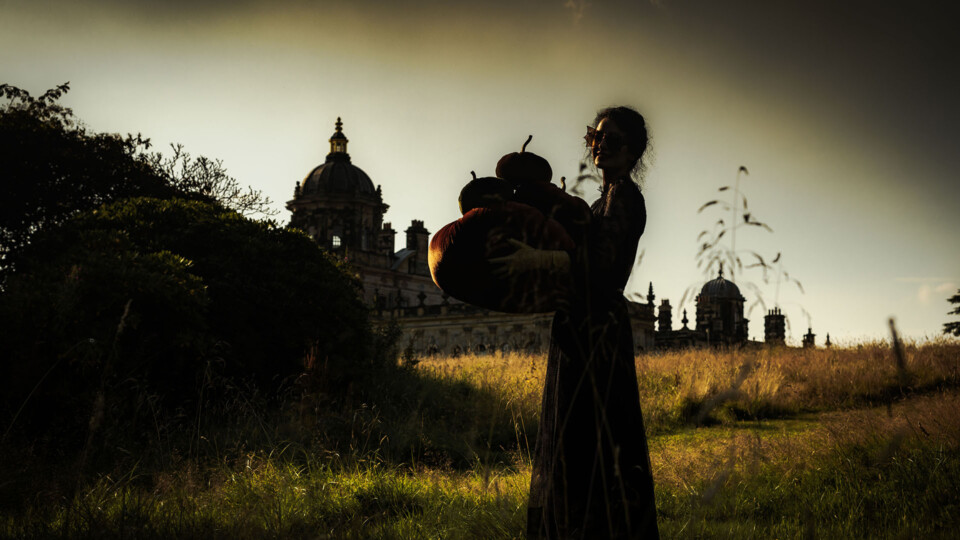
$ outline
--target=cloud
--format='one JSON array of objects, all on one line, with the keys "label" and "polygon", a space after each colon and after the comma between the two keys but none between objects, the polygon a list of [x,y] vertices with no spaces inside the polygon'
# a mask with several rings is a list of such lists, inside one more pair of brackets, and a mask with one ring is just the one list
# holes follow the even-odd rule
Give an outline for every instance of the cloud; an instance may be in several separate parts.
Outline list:
[{"label": "cloud", "polygon": [[938,293],[949,293],[957,289],[957,285],[952,282],[945,282],[935,287],[934,291]]},{"label": "cloud", "polygon": [[917,298],[920,303],[926,305],[930,304],[932,300],[938,300],[942,298],[946,298],[950,292],[954,291],[958,287],[955,283],[948,281],[944,281],[938,284],[933,284],[923,283],[919,288],[917,292]]},{"label": "cloud", "polygon": [[940,283],[947,282],[949,278],[937,277],[923,277],[912,276],[908,277],[899,277],[895,278],[895,281],[905,283]]}]

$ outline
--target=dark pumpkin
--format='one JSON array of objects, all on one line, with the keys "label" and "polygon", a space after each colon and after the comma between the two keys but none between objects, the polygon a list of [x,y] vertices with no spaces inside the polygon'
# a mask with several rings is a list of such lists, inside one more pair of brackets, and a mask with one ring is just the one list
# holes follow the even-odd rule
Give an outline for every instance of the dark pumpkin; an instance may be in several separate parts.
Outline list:
[{"label": "dark pumpkin", "polygon": [[575,243],[582,244],[591,216],[590,206],[583,200],[550,183],[532,182],[520,183],[514,193],[514,200],[537,209],[546,217],[556,221],[563,226]]},{"label": "dark pumpkin", "polygon": [[489,177],[477,178],[472,170],[473,179],[464,186],[460,193],[458,201],[462,215],[473,209],[480,207],[489,207],[513,199],[513,186],[507,181],[501,178]]},{"label": "dark pumpkin", "polygon": [[566,276],[541,270],[535,270],[505,277],[494,276],[495,265],[488,262],[490,258],[512,254],[516,249],[508,240],[515,239],[539,249],[562,250],[571,251],[574,247],[573,241],[561,225],[530,206],[513,202],[506,202],[491,208],[477,208],[470,210],[459,219],[440,229],[431,240],[428,261],[434,282],[449,295],[461,301],[492,310],[515,313],[536,313],[554,311],[569,291]]},{"label": "dark pumpkin", "polygon": [[547,160],[535,154],[525,151],[526,147],[532,139],[532,135],[529,135],[520,152],[514,152],[503,156],[498,162],[496,169],[496,176],[507,180],[516,186],[525,182],[549,183],[552,177],[552,169]]}]

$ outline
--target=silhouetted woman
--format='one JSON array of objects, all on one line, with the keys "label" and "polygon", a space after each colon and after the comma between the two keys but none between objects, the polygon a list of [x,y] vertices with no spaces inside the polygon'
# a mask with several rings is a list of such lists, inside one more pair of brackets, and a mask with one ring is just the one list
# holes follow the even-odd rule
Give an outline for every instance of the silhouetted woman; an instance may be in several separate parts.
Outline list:
[{"label": "silhouetted woman", "polygon": [[557,310],[553,320],[540,423],[533,463],[528,515],[528,536],[532,538],[659,538],[648,449],[639,400],[633,338],[623,290],[633,266],[639,239],[644,230],[646,218],[644,198],[632,179],[648,144],[646,125],[642,115],[625,106],[601,110],[586,137],[594,163],[602,177],[602,195],[591,207],[592,218],[571,258],[563,261],[572,275],[575,287],[568,309]]}]

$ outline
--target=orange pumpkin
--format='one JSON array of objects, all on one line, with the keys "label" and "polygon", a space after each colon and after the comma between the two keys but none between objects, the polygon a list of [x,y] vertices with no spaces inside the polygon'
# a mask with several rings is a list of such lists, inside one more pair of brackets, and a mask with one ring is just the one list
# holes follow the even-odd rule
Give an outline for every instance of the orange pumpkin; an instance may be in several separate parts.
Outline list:
[{"label": "orange pumpkin", "polygon": [[494,275],[495,266],[488,262],[491,258],[508,255],[517,249],[507,240],[516,239],[538,249],[573,250],[574,242],[560,224],[543,216],[539,211],[527,205],[510,201],[490,208],[481,207],[470,210],[457,220],[440,229],[431,240],[428,260],[433,281],[449,295],[461,301],[492,310],[515,313],[534,313],[554,311],[568,292],[567,276],[556,275],[542,270],[534,270],[504,277]]}]

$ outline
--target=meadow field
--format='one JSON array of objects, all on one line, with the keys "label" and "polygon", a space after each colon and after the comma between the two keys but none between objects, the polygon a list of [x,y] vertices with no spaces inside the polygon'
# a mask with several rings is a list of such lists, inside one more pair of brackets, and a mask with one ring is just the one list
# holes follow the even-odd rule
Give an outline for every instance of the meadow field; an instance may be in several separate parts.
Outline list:
[{"label": "meadow field", "polygon": [[[301,389],[292,389],[277,408],[263,406],[264,397],[238,389],[227,414],[199,413],[188,429],[175,433],[158,426],[154,444],[143,450],[110,449],[108,459],[81,475],[73,462],[40,461],[28,448],[6,448],[0,492],[0,537],[19,538],[522,538],[532,436],[536,432],[545,356],[498,354],[409,360],[369,391],[338,399]],[[665,538],[953,538],[960,523],[960,343],[956,339],[904,345],[900,352],[883,342],[824,349],[764,348],[732,350],[693,350],[638,356],[638,381],[650,444],[661,532]]]}]

